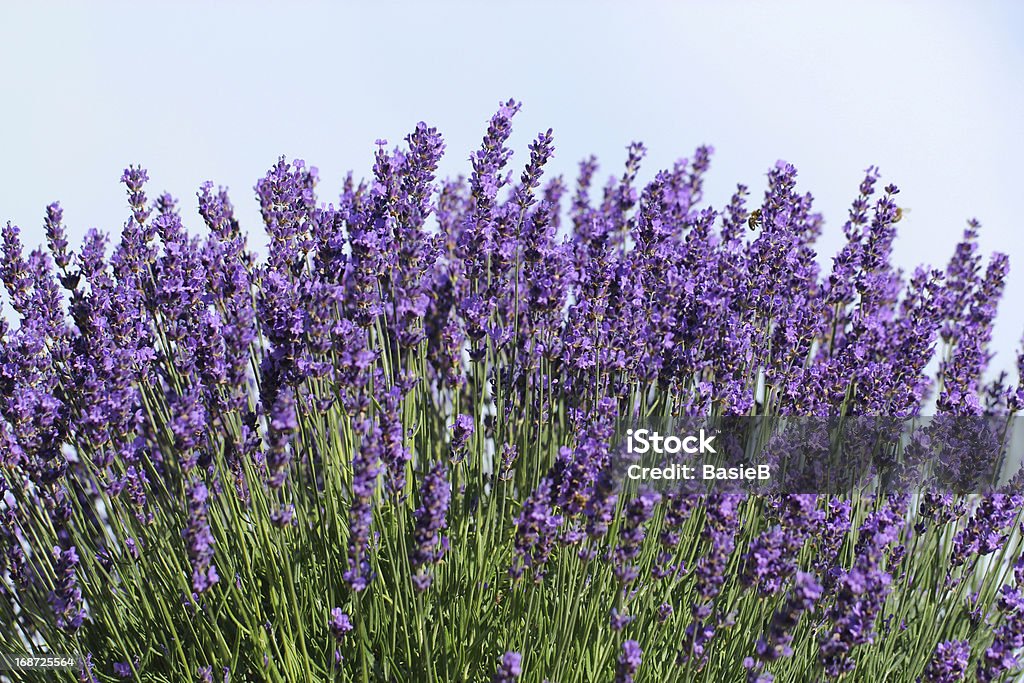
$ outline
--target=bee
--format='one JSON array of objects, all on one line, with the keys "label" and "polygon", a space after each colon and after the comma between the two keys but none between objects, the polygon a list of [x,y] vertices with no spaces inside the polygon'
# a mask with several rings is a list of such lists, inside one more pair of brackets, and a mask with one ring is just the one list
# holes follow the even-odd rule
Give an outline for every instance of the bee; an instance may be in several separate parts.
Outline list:
[{"label": "bee", "polygon": [[755,209],[750,215],[748,219],[748,226],[750,230],[754,230],[761,226],[762,217],[762,213],[761,209]]},{"label": "bee", "polygon": [[910,208],[897,207],[894,218],[893,217],[892,223],[897,223],[903,218],[905,214],[910,212]]}]

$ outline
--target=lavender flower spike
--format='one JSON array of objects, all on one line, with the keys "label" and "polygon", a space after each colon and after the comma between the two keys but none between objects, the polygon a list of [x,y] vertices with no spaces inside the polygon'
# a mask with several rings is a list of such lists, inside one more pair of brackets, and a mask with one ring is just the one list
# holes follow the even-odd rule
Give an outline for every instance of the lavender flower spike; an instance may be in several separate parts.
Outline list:
[{"label": "lavender flower spike", "polygon": [[633,683],[635,675],[640,667],[642,658],[642,651],[638,642],[634,640],[628,640],[623,643],[621,652],[617,662],[615,683]]},{"label": "lavender flower spike", "polygon": [[518,680],[522,673],[522,654],[512,651],[505,653],[502,657],[497,670],[492,678],[492,683],[514,683]]},{"label": "lavender flower spike", "polygon": [[420,494],[420,505],[414,513],[415,524],[414,539],[416,545],[411,554],[410,562],[414,574],[412,580],[417,590],[424,591],[431,585],[432,577],[426,573],[426,566],[437,563],[443,556],[447,542],[439,533],[447,527],[447,515],[450,498],[450,488],[446,468],[441,464],[436,464],[425,477]]},{"label": "lavender flower spike", "polygon": [[189,525],[182,533],[186,543],[189,557],[192,563],[192,585],[195,593],[201,594],[220,581],[216,568],[213,564],[214,546],[215,541],[208,522],[208,502],[209,492],[204,482],[196,481],[189,489]]},{"label": "lavender flower spike", "polygon": [[918,680],[922,683],[958,683],[963,681],[968,667],[971,650],[968,640],[948,640],[938,644],[922,676]]},{"label": "lavender flower spike", "polygon": [[66,631],[73,632],[79,629],[83,624],[86,614],[82,606],[82,594],[75,577],[75,570],[79,563],[76,547],[72,546],[63,552],[59,547],[53,548],[53,555],[56,561],[54,569],[56,576],[56,585],[50,596],[50,604],[55,613],[57,626]]}]

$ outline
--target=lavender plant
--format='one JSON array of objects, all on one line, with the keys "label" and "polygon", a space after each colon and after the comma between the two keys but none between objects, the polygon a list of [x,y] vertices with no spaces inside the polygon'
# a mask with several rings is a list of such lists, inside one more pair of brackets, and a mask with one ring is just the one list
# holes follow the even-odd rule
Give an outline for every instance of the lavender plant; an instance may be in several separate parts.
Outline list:
[{"label": "lavender plant", "polygon": [[176,199],[148,196],[146,171],[132,166],[123,175],[130,212],[119,239],[91,230],[78,250],[70,250],[60,204],[45,209],[46,249],[25,250],[16,226],[2,228],[0,274],[13,315],[0,329],[0,653],[76,653],[83,661],[65,680],[223,681],[915,681],[1006,680],[1024,665],[1020,476],[996,488],[823,492],[659,491],[616,476],[621,427],[652,416],[853,418],[976,417],[1008,422],[1024,405],[1024,383],[989,377],[991,331],[1008,266],[1005,255],[981,256],[972,221],[947,267],[904,274],[892,264],[900,191],[868,168],[843,228],[846,241],[829,270],[820,268],[814,246],[825,225],[787,162],[774,165],[759,203],[742,184],[721,211],[702,205],[702,189],[712,150],[706,146],[638,186],[644,146],[632,144],[624,172],[594,191],[597,162],[584,160],[574,189],[543,172],[554,151],[551,130],[536,136],[521,174],[513,172],[508,138],[519,103],[509,100],[491,119],[466,179],[435,179],[445,142],[422,122],[396,148],[378,140],[370,179],[347,179],[335,203],[318,201],[316,168],[280,159],[254,187],[270,243],[263,259],[250,251],[226,191],[206,182],[197,193],[204,234],[190,233]]}]

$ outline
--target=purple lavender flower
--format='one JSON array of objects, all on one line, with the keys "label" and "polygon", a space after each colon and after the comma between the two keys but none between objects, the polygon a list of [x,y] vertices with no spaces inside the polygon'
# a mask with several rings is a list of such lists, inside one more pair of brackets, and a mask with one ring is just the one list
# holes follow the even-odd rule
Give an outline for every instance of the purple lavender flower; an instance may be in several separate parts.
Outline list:
[{"label": "purple lavender flower", "polygon": [[492,678],[492,683],[513,683],[518,680],[522,673],[522,655],[516,652],[509,651],[502,656],[497,669]]},{"label": "purple lavender flower", "polygon": [[179,397],[175,397],[170,401],[174,415],[170,423],[170,427],[175,440],[175,448],[183,454],[182,467],[183,471],[188,472],[195,466],[198,456],[193,451],[201,444],[207,424],[207,415],[197,391],[191,389]]},{"label": "purple lavender flower", "polygon": [[972,559],[990,554],[1002,548],[1008,528],[1013,524],[1020,508],[1024,503],[1024,496],[1013,494],[995,493],[982,497],[977,509],[968,521],[964,529],[954,536],[950,564],[954,567],[964,564]]},{"label": "purple lavender flower", "polygon": [[905,499],[897,497],[888,501],[881,509],[870,514],[861,527],[853,566],[838,577],[836,597],[829,614],[834,627],[821,636],[819,656],[827,675],[836,678],[852,670],[855,665],[850,652],[854,647],[874,642],[875,636],[874,628],[877,617],[890,590],[891,575],[880,567],[885,550],[898,539],[906,503]]},{"label": "purple lavender flower", "polygon": [[31,284],[31,277],[28,269],[28,265],[23,256],[23,249],[20,239],[20,229],[8,222],[2,230],[2,249],[0,261],[0,278],[8,292],[12,307],[16,311],[24,314],[27,308]]},{"label": "purple lavender flower", "polygon": [[633,683],[634,677],[639,669],[642,659],[642,651],[638,642],[634,640],[627,640],[622,645],[622,649],[617,661],[616,674],[615,683]]},{"label": "purple lavender flower", "polygon": [[451,428],[452,434],[450,445],[450,451],[453,462],[461,462],[469,439],[474,432],[475,424],[472,416],[464,414],[457,415]]},{"label": "purple lavender flower", "polygon": [[613,554],[613,571],[616,577],[623,583],[629,583],[635,580],[639,574],[639,569],[632,563],[639,554],[646,534],[644,526],[652,516],[656,505],[661,499],[661,495],[656,492],[646,489],[641,491],[639,495],[627,505],[624,519],[619,531],[619,539]]},{"label": "purple lavender flower", "polygon": [[316,167],[307,167],[303,160],[296,159],[289,165],[282,156],[277,163],[255,187],[256,194],[261,206],[261,212],[267,231],[271,238],[269,261],[270,269],[282,271],[293,268],[308,251],[311,246],[309,238],[310,216],[315,208],[314,188],[319,177]]},{"label": "purple lavender flower", "polygon": [[837,497],[829,497],[825,518],[822,523],[819,534],[815,540],[818,548],[818,555],[814,563],[814,570],[826,578],[826,585],[831,586],[829,577],[844,538],[850,529],[852,506],[850,501],[841,499]]},{"label": "purple lavender flower", "polygon": [[557,504],[568,517],[574,517],[585,511],[587,505],[595,493],[596,480],[607,467],[609,459],[609,442],[614,432],[615,402],[606,396],[598,402],[597,409],[590,414],[579,413],[573,419],[578,423],[577,448],[562,447],[550,474]]},{"label": "purple lavender flower", "polygon": [[738,521],[738,508],[744,497],[739,494],[713,494],[706,499],[706,520],[703,535],[710,545],[710,552],[699,560],[696,571],[698,586],[698,594],[702,601],[711,601],[716,597],[725,580],[724,567],[734,547]]},{"label": "purple lavender flower", "polygon": [[431,199],[432,183],[438,162],[444,150],[444,142],[436,130],[420,122],[406,140],[409,146],[409,153],[400,158],[397,181],[400,189],[396,212],[399,218],[392,231],[397,260],[401,267],[395,268],[391,280],[393,291],[390,298],[394,310],[391,318],[399,346],[413,347],[426,336],[423,319],[429,306],[430,290],[429,274],[440,256],[438,244],[424,229],[425,220],[432,211]]},{"label": "purple lavender flower", "polygon": [[734,547],[739,524],[738,516],[739,507],[745,498],[744,494],[730,493],[713,493],[705,499],[706,518],[703,536],[710,545],[709,550],[698,562],[696,569],[697,599],[691,606],[692,621],[685,631],[680,656],[683,661],[693,658],[698,661],[703,660],[708,643],[715,635],[717,626],[713,614],[713,604],[726,580],[725,569]]},{"label": "purple lavender flower", "polygon": [[450,498],[450,486],[448,481],[446,468],[441,464],[435,464],[425,477],[420,492],[420,504],[414,513],[415,526],[414,533],[415,546],[411,553],[410,562],[414,575],[412,579],[418,591],[426,590],[432,584],[432,578],[426,570],[429,565],[435,564],[443,557],[447,541],[439,535],[447,526],[447,515]]},{"label": "purple lavender flower", "polygon": [[278,392],[270,409],[270,414],[268,435],[267,462],[270,485],[274,488],[280,488],[286,480],[290,461],[289,452],[289,442],[291,435],[299,428],[293,391],[288,387],[284,387]]},{"label": "purple lavender flower", "polygon": [[370,560],[370,539],[373,514],[373,502],[381,466],[382,433],[379,426],[370,420],[366,419],[356,424],[356,430],[361,436],[362,440],[353,457],[352,470],[352,500],[349,511],[348,567],[343,577],[353,591],[360,592],[366,589],[374,576]]},{"label": "purple lavender flower", "polygon": [[501,463],[501,467],[499,473],[499,478],[503,481],[509,481],[513,475],[513,466],[518,456],[518,447],[514,444],[503,444],[502,448]]},{"label": "purple lavender flower", "polygon": [[621,631],[632,622],[636,620],[636,616],[620,612],[617,608],[612,608],[610,614],[610,625],[613,631]]},{"label": "purple lavender flower", "polygon": [[396,384],[384,393],[381,420],[384,443],[382,454],[382,460],[386,467],[387,475],[386,485],[391,494],[400,499],[404,499],[406,484],[406,469],[412,455],[405,445],[405,432],[402,422],[401,404],[406,392],[406,385]]},{"label": "purple lavender flower", "polygon": [[551,504],[552,488],[550,480],[545,477],[524,503],[520,512],[515,521],[516,530],[514,539],[515,553],[513,563],[509,571],[512,578],[520,578],[526,569],[531,569],[537,582],[542,580],[545,574],[545,565],[550,555],[557,532],[563,521],[562,517],[554,512]]},{"label": "purple lavender flower", "polygon": [[335,607],[330,611],[329,629],[336,642],[341,643],[347,633],[353,630],[353,626],[350,619],[349,615],[342,611],[341,608]]},{"label": "purple lavender flower", "polygon": [[613,517],[617,500],[617,483],[609,468],[605,468],[598,475],[591,494],[585,506],[584,513],[587,519],[587,535],[593,539],[599,539],[606,534]]},{"label": "purple lavender flower", "polygon": [[674,607],[668,602],[660,604],[657,611],[657,618],[659,623],[665,623],[674,613]]},{"label": "purple lavender flower", "polygon": [[[68,251],[68,246],[66,230],[63,224],[63,212],[59,202],[54,202],[46,207],[45,230],[48,247],[56,265],[66,275],[71,262],[71,255]],[[74,289],[75,282],[70,278],[65,278],[63,283],[67,289]]]},{"label": "purple lavender flower", "polygon": [[284,528],[295,524],[295,507],[292,503],[279,509],[272,511],[270,517],[273,525],[278,528]]},{"label": "purple lavender flower", "polygon": [[803,612],[811,610],[823,593],[823,589],[814,576],[804,572],[795,572],[793,584],[782,608],[776,611],[773,615],[766,635],[759,638],[755,647],[756,657],[747,668],[747,683],[770,680],[770,675],[763,673],[764,665],[783,657],[791,657],[793,652],[790,646],[793,640],[794,631],[798,624]]},{"label": "purple lavender flower", "polygon": [[129,204],[133,212],[134,221],[141,225],[146,222],[151,212],[147,208],[147,201],[143,186],[149,179],[147,171],[139,166],[131,166],[125,170],[120,181],[127,187],[129,198]]},{"label": "purple lavender flower", "polygon": [[188,489],[189,523],[182,533],[192,565],[192,586],[195,593],[201,594],[220,581],[213,561],[215,541],[208,522],[208,489],[202,481],[194,481]]},{"label": "purple lavender flower", "polygon": [[816,495],[786,495],[779,503],[780,524],[767,529],[751,541],[749,549],[745,556],[743,579],[748,585],[755,585],[764,596],[774,594],[796,569],[795,559],[802,547],[808,535],[812,535],[820,526],[825,515],[816,509]]},{"label": "purple lavender flower", "polygon": [[78,672],[78,679],[80,683],[97,683],[94,673],[95,669],[95,666],[92,660],[92,652],[86,652],[84,656],[80,660],[80,666]]},{"label": "purple lavender flower", "polygon": [[1003,617],[1003,622],[995,628],[993,643],[985,651],[977,666],[976,673],[978,681],[986,683],[1000,679],[1004,673],[1020,668],[1022,664],[1018,654],[1024,645],[1024,599],[1019,588],[1003,585],[998,600],[998,607]]},{"label": "purple lavender flower", "polygon": [[967,640],[948,640],[938,644],[931,658],[922,675],[918,680],[922,683],[958,683],[964,679],[968,667],[971,649]]},{"label": "purple lavender flower", "polygon": [[56,581],[54,590],[49,594],[49,603],[55,614],[57,627],[69,632],[76,632],[82,625],[86,616],[82,603],[82,595],[75,575],[75,571],[79,564],[79,558],[74,545],[65,550],[61,550],[58,546],[53,549],[53,556],[55,561],[54,570]]}]

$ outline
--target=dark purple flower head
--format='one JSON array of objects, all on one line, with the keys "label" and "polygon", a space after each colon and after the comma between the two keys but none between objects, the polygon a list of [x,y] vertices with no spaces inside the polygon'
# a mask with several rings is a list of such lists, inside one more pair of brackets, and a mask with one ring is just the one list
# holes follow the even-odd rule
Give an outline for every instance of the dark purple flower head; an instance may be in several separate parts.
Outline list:
[{"label": "dark purple flower head", "polygon": [[[59,202],[54,202],[46,207],[45,230],[48,247],[56,265],[62,272],[67,271],[71,262],[71,255],[68,250],[68,245],[66,229],[63,223],[63,212]],[[65,284],[70,289],[75,288],[71,284],[72,280],[66,280]]]},{"label": "dark purple flower head", "polygon": [[278,391],[270,409],[267,451],[266,459],[270,485],[274,488],[280,488],[287,478],[290,461],[290,440],[292,435],[298,428],[298,422],[297,409],[293,390],[289,387],[283,387]]},{"label": "dark purple flower head", "polygon": [[220,187],[215,195],[212,182],[206,181],[201,185],[197,195],[200,214],[213,235],[222,241],[235,240],[239,235],[239,225],[234,216],[234,208],[228,197],[226,189]]},{"label": "dark purple flower head", "polygon": [[713,606],[726,580],[726,568],[735,545],[735,541],[740,525],[738,517],[739,509],[745,498],[745,494],[733,493],[713,493],[705,498],[706,519],[702,536],[709,544],[708,551],[699,559],[695,569],[697,595],[690,608],[692,619],[684,633],[680,659],[685,661],[694,658],[698,661],[703,661],[708,643],[715,636],[717,624],[711,617],[714,611]]},{"label": "dark purple flower head", "polygon": [[786,547],[786,535],[778,526],[762,533],[751,541],[750,547],[745,557],[744,581],[749,584],[756,585],[759,591],[766,595],[775,594],[792,569],[795,557],[789,554]]},{"label": "dark purple flower head", "polygon": [[522,674],[522,655],[516,652],[509,651],[502,656],[497,669],[492,678],[492,683],[515,683]]},{"label": "dark purple flower head", "polygon": [[0,280],[7,290],[12,308],[17,312],[25,314],[30,300],[30,293],[32,286],[32,282],[28,264],[23,255],[23,248],[20,238],[20,229],[8,222],[2,230],[2,244],[0,244]]},{"label": "dark purple flower head", "polygon": [[659,623],[665,623],[674,613],[674,607],[668,602],[660,604],[657,611],[657,618]]},{"label": "dark purple flower head", "polygon": [[791,643],[802,613],[811,610],[822,595],[823,589],[814,576],[804,572],[796,572],[792,587],[783,606],[773,614],[767,633],[756,642],[756,663],[748,667],[748,680],[757,680],[752,676],[762,674],[764,665],[783,657],[788,657],[792,655]]},{"label": "dark purple flower head", "polygon": [[289,165],[282,156],[277,163],[255,187],[256,195],[260,203],[262,217],[268,234],[271,238],[269,253],[269,265],[273,270],[289,271],[297,266],[312,246],[309,234],[311,227],[311,216],[316,207],[315,186],[318,180],[318,170],[314,167],[307,167],[303,160],[296,159]]},{"label": "dark purple flower head", "polygon": [[1007,534],[1024,502],[1024,497],[1016,494],[992,493],[981,497],[977,508],[964,527],[953,538],[950,564],[954,567],[977,561],[978,557],[988,555],[1002,548]]},{"label": "dark purple flower head", "polygon": [[348,567],[343,577],[353,591],[358,592],[365,590],[375,575],[371,565],[370,542],[374,498],[381,469],[382,435],[380,427],[369,418],[356,422],[355,431],[361,436],[361,442],[355,452],[352,463],[352,498],[349,511]]},{"label": "dark purple flower head", "polygon": [[617,608],[612,608],[610,614],[610,625],[613,631],[621,631],[632,622],[636,620],[636,616],[620,612]]},{"label": "dark purple flower head", "polygon": [[853,567],[840,573],[837,583],[835,600],[829,613],[833,625],[830,631],[823,633],[820,642],[819,657],[828,676],[836,678],[854,669],[855,663],[851,652],[854,647],[874,642],[876,620],[889,593],[892,576],[881,567],[884,553],[899,537],[905,510],[905,500],[897,497],[887,501],[879,510],[870,514],[860,528]]},{"label": "dark purple flower head", "polygon": [[646,535],[645,526],[653,515],[655,507],[661,499],[661,495],[654,491],[645,488],[639,495],[626,506],[625,515],[619,533],[619,539],[613,554],[614,572],[617,578],[624,583],[629,583],[637,578],[639,570],[633,563],[640,552]]},{"label": "dark purple flower head", "polygon": [[175,396],[169,401],[172,411],[172,418],[169,425],[174,438],[175,449],[182,454],[182,468],[186,473],[196,465],[196,457],[193,452],[203,441],[207,424],[207,412],[196,387],[192,388],[180,396]]},{"label": "dark purple flower head", "polygon": [[938,644],[922,676],[919,680],[922,683],[959,683],[963,681],[968,667],[971,651],[969,642],[965,640],[948,640]]},{"label": "dark purple flower head", "polygon": [[219,582],[219,577],[213,561],[215,541],[208,522],[208,502],[209,492],[203,481],[195,481],[188,489],[188,513],[189,523],[182,533],[192,565],[192,586],[195,593],[201,594]]},{"label": "dark purple flower head", "polygon": [[475,429],[475,424],[472,416],[465,414],[458,414],[451,428],[452,433],[450,447],[453,461],[461,461],[469,439],[473,434]]},{"label": "dark purple flower head", "polygon": [[642,661],[642,651],[638,642],[634,640],[627,640],[622,645],[622,649],[618,658],[617,662],[615,683],[633,683],[634,677],[639,669]]},{"label": "dark purple flower head", "polygon": [[402,419],[402,403],[407,391],[407,384],[399,382],[392,386],[384,393],[381,405],[380,419],[384,441],[382,455],[382,460],[387,470],[386,486],[391,494],[400,500],[405,498],[407,481],[406,470],[413,455],[405,444],[405,430]]},{"label": "dark purple flower head", "polygon": [[346,634],[353,630],[353,626],[350,619],[349,615],[342,611],[341,608],[335,607],[330,611],[329,629],[336,642],[340,643],[344,638]]},{"label": "dark purple flower head", "polygon": [[706,498],[706,520],[703,536],[710,545],[708,553],[699,560],[696,568],[698,596],[702,602],[709,602],[715,598],[725,581],[725,567],[734,548],[736,535],[739,529],[738,508],[744,498],[743,494],[725,493],[721,494],[715,493]]},{"label": "dark purple flower head", "polygon": [[514,539],[515,553],[510,573],[513,578],[521,577],[526,569],[532,569],[536,580],[542,580],[545,574],[545,567],[563,519],[552,509],[552,490],[551,481],[545,477],[524,503],[515,521],[516,530]]},{"label": "dark purple flower head", "polygon": [[429,565],[436,564],[444,556],[446,540],[439,534],[447,527],[447,516],[451,493],[446,468],[439,463],[433,467],[424,479],[420,493],[420,503],[414,514],[415,525],[414,532],[414,547],[411,552],[410,563],[414,573],[413,582],[418,590],[427,590],[433,579],[427,571]]},{"label": "dark purple flower head", "polygon": [[607,532],[613,517],[618,497],[617,490],[617,481],[611,472],[611,468],[604,468],[597,476],[592,492],[586,503],[584,511],[587,521],[586,531],[589,537],[596,540],[602,538]]},{"label": "dark purple flower head", "polygon": [[65,550],[55,547],[53,551],[56,586],[49,596],[50,605],[54,612],[57,626],[62,629],[69,632],[77,631],[82,625],[85,619],[86,615],[82,602],[82,594],[76,578],[75,572],[79,564],[79,558],[74,545]]},{"label": "dark purple flower head", "polygon": [[976,673],[978,682],[985,683],[1000,680],[1006,672],[1019,668],[1022,664],[1020,653],[1024,645],[1024,598],[1019,587],[1003,585],[997,601],[997,607],[1004,620],[994,630],[992,645],[986,649],[977,665]]},{"label": "dark purple flower head", "polygon": [[78,681],[81,683],[98,683],[94,674],[95,670],[95,666],[92,660],[92,653],[87,651],[80,660],[78,675]]},{"label": "dark purple flower head", "polygon": [[140,225],[145,224],[151,212],[147,209],[147,199],[143,188],[145,183],[150,179],[146,170],[137,166],[131,166],[124,170],[121,180],[128,192],[129,204],[132,210],[134,221]]},{"label": "dark purple flower head", "polygon": [[521,184],[517,192],[517,202],[524,211],[534,202],[533,193],[539,185],[544,166],[550,158],[554,150],[552,143],[552,130],[548,129],[545,133],[540,134],[535,141],[530,144],[530,160],[525,169],[520,180]]},{"label": "dark purple flower head", "polygon": [[278,528],[285,528],[295,523],[295,507],[292,503],[271,512],[271,523]]},{"label": "dark purple flower head", "polygon": [[521,104],[511,99],[501,104],[498,111],[492,118],[480,149],[469,157],[474,170],[471,179],[471,188],[477,204],[477,212],[487,208],[495,199],[499,190],[507,183],[507,178],[503,178],[500,173],[512,155],[512,151],[504,146],[511,132],[511,118],[521,109]]}]

